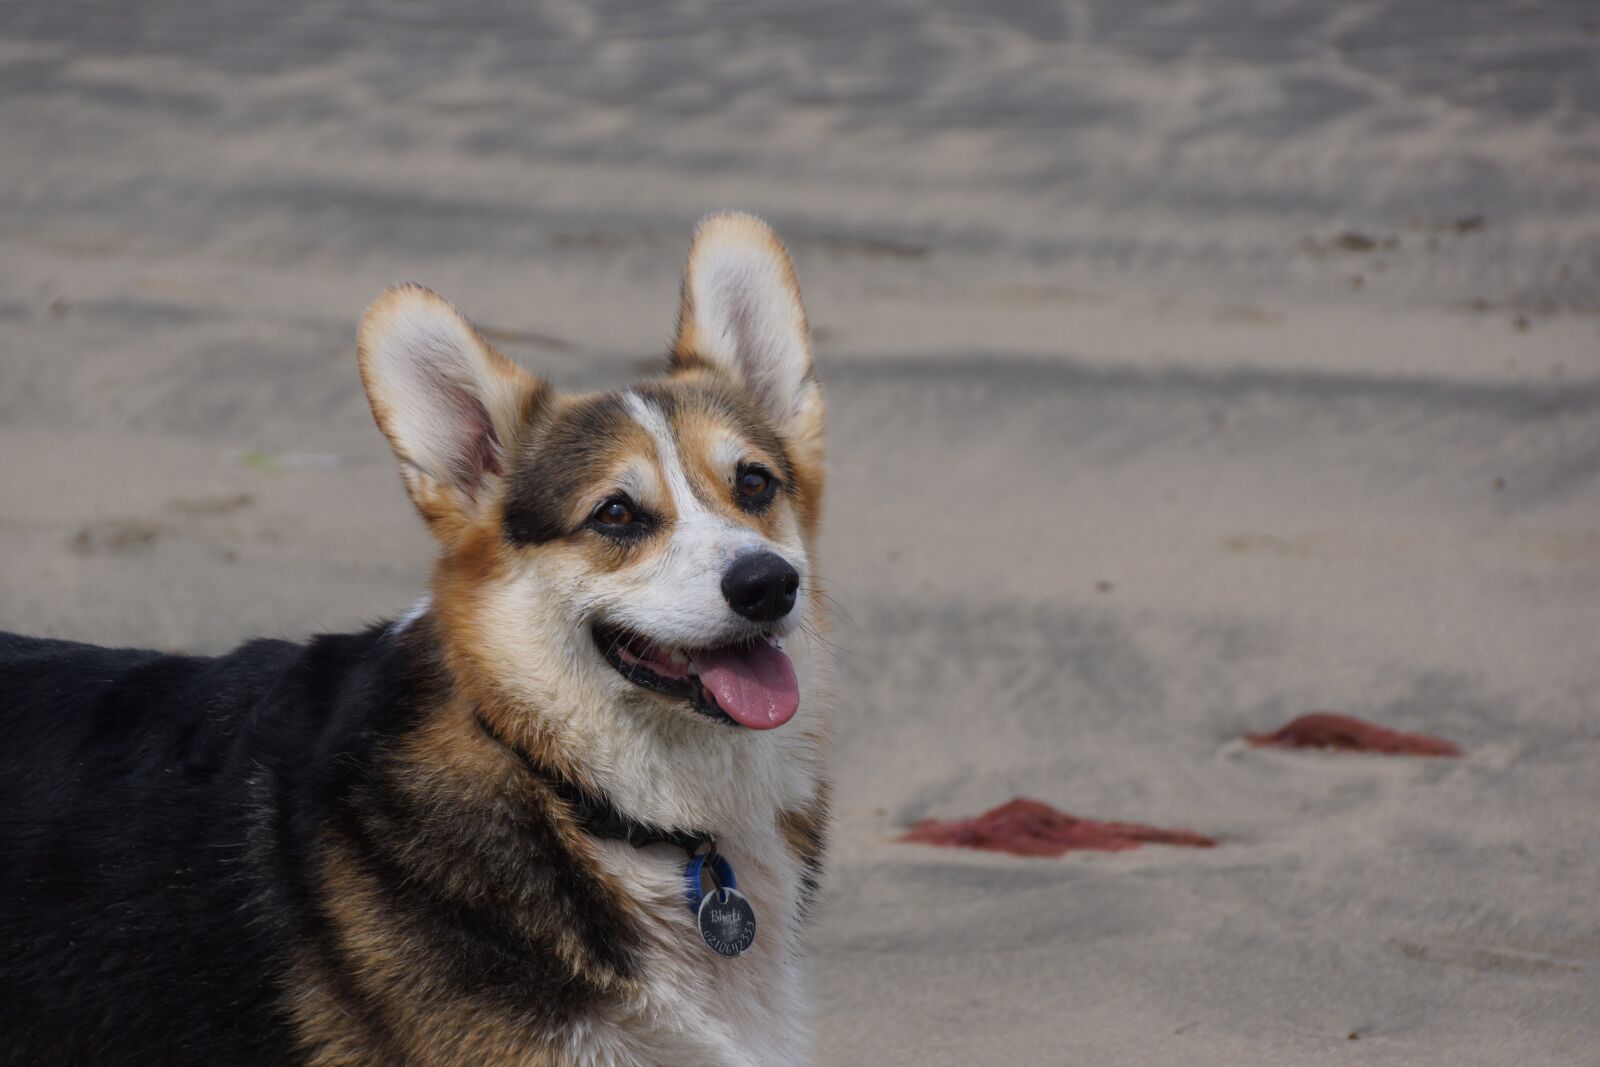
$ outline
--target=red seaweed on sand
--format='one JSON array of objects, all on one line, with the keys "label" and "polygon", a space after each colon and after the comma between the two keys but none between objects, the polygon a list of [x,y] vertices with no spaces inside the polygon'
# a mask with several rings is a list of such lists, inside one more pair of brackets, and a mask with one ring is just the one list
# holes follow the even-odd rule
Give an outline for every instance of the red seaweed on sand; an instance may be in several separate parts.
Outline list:
[{"label": "red seaweed on sand", "polygon": [[1251,745],[1291,748],[1321,748],[1349,751],[1402,755],[1456,757],[1462,754],[1461,749],[1450,741],[1424,735],[1403,733],[1348,716],[1331,712],[1313,712],[1296,718],[1270,734],[1245,736]]},{"label": "red seaweed on sand", "polygon": [[1123,851],[1151,843],[1207,848],[1215,846],[1215,840],[1189,831],[1164,829],[1139,824],[1095,821],[1077,818],[1040,802],[1020,797],[971,819],[948,821],[928,819],[914,825],[899,841],[996,851],[1025,856],[1058,856],[1073,850]]}]

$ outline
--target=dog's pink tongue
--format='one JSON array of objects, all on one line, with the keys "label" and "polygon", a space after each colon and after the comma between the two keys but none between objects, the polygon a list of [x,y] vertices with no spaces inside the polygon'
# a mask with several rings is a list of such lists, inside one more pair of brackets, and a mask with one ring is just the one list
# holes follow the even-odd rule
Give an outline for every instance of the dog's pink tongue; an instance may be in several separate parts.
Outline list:
[{"label": "dog's pink tongue", "polygon": [[788,655],[767,640],[758,640],[752,646],[697,653],[696,673],[722,709],[738,723],[752,729],[771,729],[782,725],[795,715],[799,702],[799,689],[793,665]]}]

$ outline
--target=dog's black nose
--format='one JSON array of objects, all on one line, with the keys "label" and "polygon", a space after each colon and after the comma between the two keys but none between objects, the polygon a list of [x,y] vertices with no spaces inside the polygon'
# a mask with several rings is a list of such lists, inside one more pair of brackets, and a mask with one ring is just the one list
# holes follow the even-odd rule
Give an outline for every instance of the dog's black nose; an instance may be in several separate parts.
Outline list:
[{"label": "dog's black nose", "polygon": [[741,557],[726,571],[721,582],[723,595],[733,610],[742,616],[756,622],[770,622],[786,616],[794,607],[800,577],[791,564],[775,553],[764,551]]}]

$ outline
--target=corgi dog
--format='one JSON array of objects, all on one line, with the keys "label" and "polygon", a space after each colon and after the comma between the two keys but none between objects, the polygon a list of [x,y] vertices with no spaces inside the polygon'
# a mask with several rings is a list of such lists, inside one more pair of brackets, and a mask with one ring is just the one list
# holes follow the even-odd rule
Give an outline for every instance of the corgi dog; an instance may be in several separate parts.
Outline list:
[{"label": "corgi dog", "polygon": [[831,734],[830,662],[815,550],[824,480],[824,408],[794,269],[779,238],[756,217],[722,213],[700,222],[687,260],[677,332],[663,376],[616,392],[572,396],[521,370],[434,292],[411,284],[386,291],[365,314],[358,335],[359,371],[376,421],[439,551],[428,595],[402,617],[353,634],[249,642],[219,657],[174,655],[0,634],[0,1044],[0,1065],[644,1066],[783,1067],[808,1061],[805,927],[820,872],[828,805],[825,765]]}]

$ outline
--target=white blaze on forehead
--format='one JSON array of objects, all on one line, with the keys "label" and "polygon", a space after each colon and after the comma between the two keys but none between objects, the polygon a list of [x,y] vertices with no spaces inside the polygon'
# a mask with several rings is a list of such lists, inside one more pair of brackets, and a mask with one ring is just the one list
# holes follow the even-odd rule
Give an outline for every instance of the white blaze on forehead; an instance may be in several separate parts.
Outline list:
[{"label": "white blaze on forehead", "polygon": [[667,490],[677,510],[680,522],[709,514],[694,492],[683,469],[675,438],[667,421],[660,411],[636,393],[630,392],[624,395],[630,413],[651,437],[655,444]]}]

